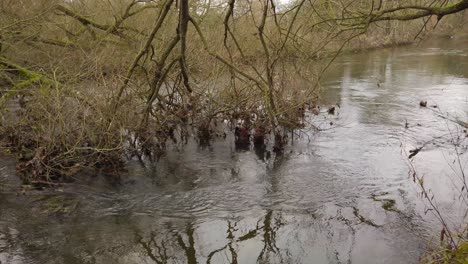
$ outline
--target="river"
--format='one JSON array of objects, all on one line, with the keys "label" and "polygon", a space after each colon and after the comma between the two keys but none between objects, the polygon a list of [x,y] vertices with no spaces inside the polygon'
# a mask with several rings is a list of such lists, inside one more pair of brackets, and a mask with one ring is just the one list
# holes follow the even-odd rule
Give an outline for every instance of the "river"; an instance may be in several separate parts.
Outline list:
[{"label": "river", "polygon": [[[468,38],[455,38],[428,42],[423,44],[344,55],[338,58],[323,80],[322,105],[340,104],[336,114],[330,117],[324,110],[311,121],[324,130],[318,133],[310,131],[297,137],[282,157],[267,158],[260,152],[235,150],[231,134],[226,140],[218,139],[203,148],[192,141],[185,147],[172,146],[156,164],[145,166],[131,162],[120,183],[112,182],[101,177],[85,177],[54,191],[33,191],[19,194],[14,161],[5,155],[0,157],[0,263],[68,263],[381,263],[417,263],[432,242],[437,242],[441,227],[418,194],[419,189],[409,174],[407,151],[425,145],[412,162],[434,194],[441,209],[454,223],[461,220],[458,194],[454,190],[454,138],[460,136],[461,160],[466,163],[464,132],[442,115],[467,121],[468,101]],[[428,107],[419,107],[420,100],[428,100]]]}]

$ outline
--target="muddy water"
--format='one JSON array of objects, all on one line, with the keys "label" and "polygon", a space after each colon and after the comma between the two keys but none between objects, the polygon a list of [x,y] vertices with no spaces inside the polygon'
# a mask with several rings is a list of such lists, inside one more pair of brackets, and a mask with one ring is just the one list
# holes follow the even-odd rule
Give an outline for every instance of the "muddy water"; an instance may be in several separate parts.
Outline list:
[{"label": "muddy water", "polygon": [[[282,157],[268,156],[261,152],[235,150],[231,138],[213,142],[211,146],[201,147],[193,142],[183,148],[175,146],[156,165],[143,167],[132,163],[122,183],[112,183],[99,177],[90,177],[51,193],[15,194],[14,165],[10,159],[2,156],[0,163],[0,263],[7,263],[338,263],[416,263],[440,228],[430,213],[424,214],[426,206],[418,196],[418,189],[408,176],[408,164],[404,152],[429,142],[414,159],[415,165],[437,197],[439,206],[454,224],[460,220],[457,194],[452,187],[454,170],[450,167],[454,154],[451,139],[463,132],[440,115],[466,120],[468,93],[468,39],[449,39],[419,45],[341,56],[324,80],[323,105],[340,104],[335,117],[324,113],[313,119],[314,124],[323,128],[323,132],[298,136]],[[421,108],[418,103],[422,99],[439,108]]]}]

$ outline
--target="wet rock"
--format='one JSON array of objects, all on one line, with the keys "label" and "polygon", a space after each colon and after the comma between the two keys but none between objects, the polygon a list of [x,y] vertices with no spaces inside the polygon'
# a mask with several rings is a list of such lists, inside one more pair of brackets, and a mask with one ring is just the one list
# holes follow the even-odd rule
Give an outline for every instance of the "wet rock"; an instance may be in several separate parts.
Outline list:
[{"label": "wet rock", "polygon": [[318,106],[314,106],[311,110],[312,114],[317,115],[321,114],[320,113],[320,107]]},{"label": "wet rock", "polygon": [[419,104],[421,107],[427,107],[427,101],[421,100]]},{"label": "wet rock", "polygon": [[335,113],[335,106],[330,107],[327,111],[329,113],[327,114],[334,115]]}]

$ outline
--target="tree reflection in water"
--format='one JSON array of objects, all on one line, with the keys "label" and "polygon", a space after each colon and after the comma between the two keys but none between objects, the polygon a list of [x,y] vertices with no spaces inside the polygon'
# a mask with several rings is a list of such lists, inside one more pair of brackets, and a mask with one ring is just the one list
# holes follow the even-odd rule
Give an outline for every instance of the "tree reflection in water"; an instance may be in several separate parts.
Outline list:
[{"label": "tree reflection in water", "polygon": [[163,241],[162,240],[160,244],[157,243],[156,238],[156,232],[151,231],[150,233],[150,237],[148,241],[144,241],[144,238],[140,235],[138,233],[136,234],[137,238],[137,243],[142,246],[147,256],[156,263],[159,264],[167,263],[170,258],[167,254],[167,249],[165,245],[165,242]]},{"label": "tree reflection in water", "polygon": [[149,260],[148,263],[155,263],[159,264],[168,263],[186,263],[190,264],[201,263],[219,263],[218,257],[224,257],[226,263],[237,264],[238,260],[239,250],[243,243],[253,239],[261,239],[262,244],[260,252],[251,258],[256,257],[258,263],[269,263],[269,258],[273,255],[277,257],[279,262],[283,263],[282,257],[280,253],[280,249],[276,244],[277,231],[283,226],[281,214],[269,210],[262,218],[258,220],[254,228],[250,229],[242,234],[238,233],[239,222],[227,221],[227,230],[226,239],[227,243],[212,251],[206,257],[196,253],[196,242],[202,243],[207,241],[197,241],[195,238],[196,228],[191,221],[187,225],[184,232],[180,232],[163,240],[157,238],[158,232],[154,231],[150,231],[149,238],[145,239],[141,234],[136,233],[136,239],[137,243],[143,250],[144,257]]}]

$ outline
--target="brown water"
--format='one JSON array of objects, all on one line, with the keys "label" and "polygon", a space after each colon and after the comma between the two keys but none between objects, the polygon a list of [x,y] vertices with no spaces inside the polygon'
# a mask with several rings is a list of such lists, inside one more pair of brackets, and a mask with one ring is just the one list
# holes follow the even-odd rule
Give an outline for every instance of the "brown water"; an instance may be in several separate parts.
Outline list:
[{"label": "brown water", "polygon": [[[296,139],[283,156],[267,159],[262,152],[235,150],[232,137],[214,142],[211,146],[201,147],[193,142],[183,148],[175,146],[155,165],[143,167],[136,163],[129,164],[129,171],[122,183],[113,184],[100,177],[90,177],[52,193],[36,192],[17,196],[15,191],[14,163],[6,157],[0,158],[0,182],[4,182],[0,196],[0,263],[7,263],[319,263],[417,263],[431,241],[435,241],[441,227],[430,214],[424,215],[426,207],[418,196],[417,187],[408,176],[408,166],[405,151],[438,137],[415,157],[415,165],[437,197],[440,207],[454,223],[460,220],[457,194],[453,191],[451,162],[454,152],[450,143],[453,136],[461,133],[453,124],[440,117],[438,112],[466,120],[468,107],[468,39],[450,39],[415,46],[396,48],[343,56],[338,59],[324,81],[323,104],[339,103],[341,107],[335,117],[320,115],[312,121],[326,130],[317,134],[311,132]],[[418,103],[422,99],[440,108],[421,108]],[[405,129],[405,119],[410,127]]]}]

